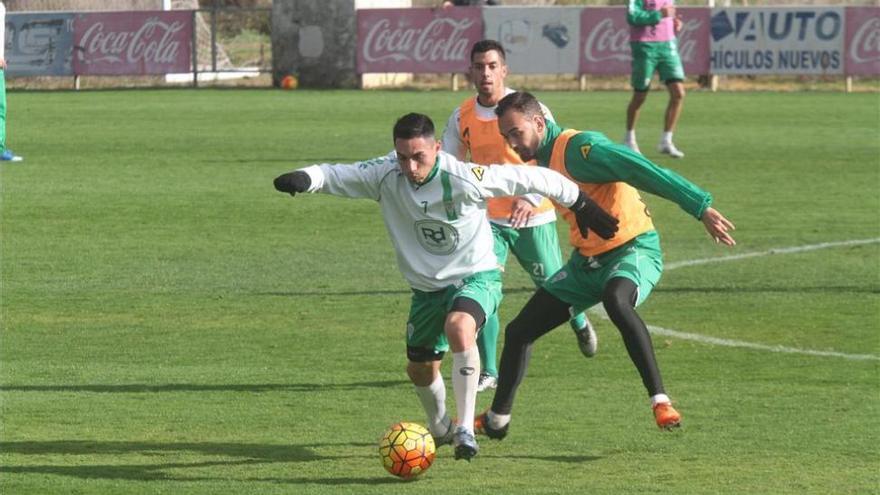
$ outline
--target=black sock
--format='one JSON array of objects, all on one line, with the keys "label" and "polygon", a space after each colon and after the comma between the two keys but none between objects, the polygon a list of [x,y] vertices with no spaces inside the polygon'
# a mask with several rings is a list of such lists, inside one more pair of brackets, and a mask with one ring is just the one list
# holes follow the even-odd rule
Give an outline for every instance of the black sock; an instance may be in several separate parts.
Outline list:
[{"label": "black sock", "polygon": [[650,396],[665,393],[660,373],[656,361],[651,338],[646,326],[635,310],[635,305],[638,293],[638,288],[635,283],[626,278],[617,277],[611,279],[606,285],[603,291],[602,301],[607,313],[622,335],[625,345],[631,359],[635,365]]}]

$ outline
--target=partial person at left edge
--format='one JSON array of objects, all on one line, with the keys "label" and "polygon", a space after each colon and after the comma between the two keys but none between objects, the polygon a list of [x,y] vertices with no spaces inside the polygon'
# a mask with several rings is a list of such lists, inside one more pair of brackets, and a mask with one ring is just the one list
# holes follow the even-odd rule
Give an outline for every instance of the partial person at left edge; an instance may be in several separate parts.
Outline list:
[{"label": "partial person at left edge", "polygon": [[0,161],[15,162],[19,162],[24,161],[22,157],[17,155],[6,147],[6,111],[7,107],[6,100],[5,73],[7,66],[5,55],[5,29],[6,9],[4,3],[0,0],[0,40],[4,40],[0,45],[0,151]]}]

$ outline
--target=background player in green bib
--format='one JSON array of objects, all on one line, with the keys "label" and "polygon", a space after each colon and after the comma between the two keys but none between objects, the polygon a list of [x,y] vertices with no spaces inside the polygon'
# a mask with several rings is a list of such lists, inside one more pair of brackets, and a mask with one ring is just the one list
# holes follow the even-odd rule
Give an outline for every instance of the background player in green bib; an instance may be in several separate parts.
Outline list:
[{"label": "background player in green bib", "polygon": [[660,80],[666,84],[670,98],[666,109],[663,134],[657,148],[662,153],[667,154],[674,158],[681,158],[685,155],[673,144],[672,136],[682,110],[685,93],[683,82],[685,76],[677,45],[676,34],[680,29],[681,21],[676,15],[674,0],[629,0],[627,16],[627,21],[630,25],[630,44],[632,55],[632,65],[631,82],[634,92],[627,109],[625,144],[636,152],[640,152],[636,139],[635,128],[641,107],[647,97],[653,75],[656,70],[659,74]]},{"label": "background player in green bib", "polygon": [[[315,165],[276,177],[275,189],[294,195],[301,192],[321,192],[344,197],[373,199],[379,203],[385,225],[396,252],[399,269],[413,291],[406,335],[407,373],[428,416],[428,427],[439,444],[453,443],[456,459],[470,460],[478,451],[473,426],[480,361],[475,342],[476,332],[496,310],[501,299],[500,280],[485,204],[488,198],[536,193],[549,197],[573,210],[584,233],[590,227],[606,236],[613,236],[617,222],[579,191],[575,184],[558,173],[536,167],[483,166],[461,161],[441,151],[439,141],[435,140],[433,122],[425,115],[412,113],[399,118],[393,130],[394,151],[385,156],[353,164]],[[453,354],[452,379],[459,425],[455,427],[446,411],[446,390],[440,372],[440,363],[446,351],[451,349]]]},{"label": "background player in green bib", "polygon": [[[508,72],[503,45],[494,40],[482,40],[473,44],[470,55],[470,77],[478,95],[467,98],[449,117],[442,139],[442,150],[460,159],[482,164],[523,164],[523,160],[508,146],[498,131],[497,120],[494,110],[499,100],[513,91],[504,84]],[[555,208],[547,199],[537,195],[526,195],[519,197],[491,198],[488,203],[489,219],[495,241],[495,253],[503,271],[510,251],[538,286],[562,266],[562,256],[557,232]],[[477,339],[483,369],[480,375],[478,391],[495,388],[497,381],[497,348],[500,326],[497,314],[488,319]],[[593,357],[597,347],[597,336],[583,312],[577,314],[569,320],[582,353],[587,357]],[[549,109],[541,105],[545,118],[554,121]]]}]

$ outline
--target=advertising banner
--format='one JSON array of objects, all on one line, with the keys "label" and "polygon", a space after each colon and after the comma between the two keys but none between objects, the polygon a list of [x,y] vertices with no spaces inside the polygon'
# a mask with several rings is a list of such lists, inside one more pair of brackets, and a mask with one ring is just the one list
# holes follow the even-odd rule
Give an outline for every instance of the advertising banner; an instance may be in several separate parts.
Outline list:
[{"label": "advertising banner", "polygon": [[454,8],[448,9],[409,8],[405,9],[370,9],[357,11],[357,72],[361,74],[378,72],[447,73],[468,71],[470,47],[483,37],[483,25],[480,8]]},{"label": "advertising banner", "polygon": [[846,75],[870,75],[875,76],[880,75],[880,7],[846,7],[846,42],[845,71]]},{"label": "advertising banner", "polygon": [[79,13],[74,20],[74,44],[76,48],[73,63],[74,73],[82,75],[139,75],[187,72],[191,70],[192,15],[190,11],[150,12]]},{"label": "advertising banner", "polygon": [[483,9],[483,19],[485,26],[485,37],[499,41],[504,47],[507,53],[507,63],[512,73],[533,74],[577,73],[580,35],[580,15],[581,7],[524,8],[518,7],[493,7]]},{"label": "advertising banner", "polygon": [[[584,8],[581,14],[581,39],[580,74],[614,75],[630,74],[631,69],[630,28],[626,20],[626,8]],[[710,10],[705,8],[678,8],[677,10],[683,22],[681,30],[677,34],[679,52],[686,74],[707,74],[709,69],[710,19]]]},{"label": "advertising banner", "polygon": [[71,63],[73,40],[73,14],[65,13],[41,13],[39,14],[8,14],[6,18],[5,41],[5,56],[8,68],[6,72],[7,77],[26,76],[58,76],[73,75]]},{"label": "advertising banner", "polygon": [[712,44],[710,57],[711,71],[715,74],[749,74],[753,75],[770,74],[842,74],[844,66],[844,9],[840,7],[792,7],[788,8],[739,8],[713,9],[711,21]]}]

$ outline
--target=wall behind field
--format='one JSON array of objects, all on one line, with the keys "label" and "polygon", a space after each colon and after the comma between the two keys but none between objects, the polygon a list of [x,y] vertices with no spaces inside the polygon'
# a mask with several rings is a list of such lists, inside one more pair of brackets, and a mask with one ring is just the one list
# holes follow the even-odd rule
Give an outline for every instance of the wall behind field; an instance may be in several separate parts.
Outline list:
[{"label": "wall behind field", "polygon": [[31,12],[50,11],[97,11],[142,10],[163,10],[163,0],[5,0],[5,4],[9,12],[16,12],[27,11]]}]

